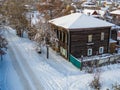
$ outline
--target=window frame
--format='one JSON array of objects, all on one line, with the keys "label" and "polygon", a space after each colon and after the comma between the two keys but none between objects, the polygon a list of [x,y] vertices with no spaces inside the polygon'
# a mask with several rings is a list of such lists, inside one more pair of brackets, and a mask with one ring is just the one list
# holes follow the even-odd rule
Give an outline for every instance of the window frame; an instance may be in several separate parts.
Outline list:
[{"label": "window frame", "polygon": [[[104,47],[102,46],[103,47],[99,47],[99,54],[103,54],[104,52]],[[101,49],[102,49],[102,50],[101,51]]]},{"label": "window frame", "polygon": [[[87,56],[91,56],[93,53],[93,52],[92,48],[88,48],[90,49],[87,49]],[[89,52],[90,50],[90,54]]]}]

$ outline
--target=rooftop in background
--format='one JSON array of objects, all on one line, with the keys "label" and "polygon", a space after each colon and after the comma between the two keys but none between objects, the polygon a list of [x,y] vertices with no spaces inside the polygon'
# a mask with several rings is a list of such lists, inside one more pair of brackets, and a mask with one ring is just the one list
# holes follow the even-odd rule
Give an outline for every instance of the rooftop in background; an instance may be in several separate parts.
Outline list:
[{"label": "rooftop in background", "polygon": [[94,16],[95,14],[94,13],[96,12],[98,16],[104,17],[106,11],[102,10],[98,10],[90,9],[84,9],[82,12],[87,15],[89,14]]},{"label": "rooftop in background", "polygon": [[82,7],[97,7],[97,5],[93,2],[87,1],[86,3],[85,1],[82,5]]},{"label": "rooftop in background", "polygon": [[116,10],[113,11],[109,13],[112,14],[120,15],[120,9]]},{"label": "rooftop in background", "polygon": [[48,22],[58,26],[68,29],[72,29],[87,28],[96,28],[99,27],[97,28],[102,27],[110,27],[114,25],[110,23],[99,19],[95,18],[91,16],[88,16],[84,14],[78,13],[72,13],[72,14],[61,17],[54,19],[53,19]]}]

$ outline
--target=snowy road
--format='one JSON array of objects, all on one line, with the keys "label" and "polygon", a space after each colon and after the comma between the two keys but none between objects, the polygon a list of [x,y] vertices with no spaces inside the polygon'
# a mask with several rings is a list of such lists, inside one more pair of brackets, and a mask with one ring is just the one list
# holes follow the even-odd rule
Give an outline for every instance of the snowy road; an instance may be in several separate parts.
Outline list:
[{"label": "snowy road", "polygon": [[11,58],[13,58],[12,61],[12,63],[16,71],[19,76],[22,83],[24,87],[24,90],[44,90],[44,89],[41,85],[38,79],[37,79],[35,74],[34,73],[26,60],[26,58],[24,58],[22,54],[25,54],[20,51],[21,47],[19,50],[19,47],[21,43],[20,44],[21,39],[17,37],[14,37],[16,36],[12,33],[10,33],[9,31],[5,33],[7,33],[6,35],[8,36],[6,36],[9,43],[9,48],[8,46]]},{"label": "snowy road", "polygon": [[[9,42],[8,49],[7,59],[9,58],[10,60],[3,66],[2,64],[7,61],[8,60],[6,60],[1,63],[0,64],[0,72],[1,70],[3,74],[0,73],[0,77],[4,77],[2,79],[0,78],[0,89],[2,85],[2,89],[0,90],[92,90],[89,86],[89,84],[91,81],[93,77],[92,74],[84,73],[82,70],[82,72],[78,69],[74,67],[71,63],[65,60],[60,56],[56,53],[50,49],[50,55],[49,59],[46,59],[46,48],[44,47],[41,49],[43,50],[42,54],[38,54],[35,50],[35,43],[31,41],[26,38],[19,38],[19,37],[15,35],[15,31],[10,28],[7,28],[7,30],[4,35],[6,35],[5,36]],[[113,65],[102,67],[103,71],[101,75],[101,77],[102,85],[103,85],[101,90],[106,90],[106,87],[110,87],[111,89],[111,85],[112,83],[118,81],[116,82],[120,83],[120,66],[116,64],[117,65]],[[108,80],[111,79],[111,82]],[[118,74],[113,74],[116,73]]]}]

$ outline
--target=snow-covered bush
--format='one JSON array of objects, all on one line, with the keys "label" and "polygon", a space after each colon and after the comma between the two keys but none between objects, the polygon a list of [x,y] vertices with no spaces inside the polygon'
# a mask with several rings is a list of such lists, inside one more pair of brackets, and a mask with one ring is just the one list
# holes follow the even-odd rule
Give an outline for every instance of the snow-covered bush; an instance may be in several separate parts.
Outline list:
[{"label": "snow-covered bush", "polygon": [[116,83],[114,84],[112,84],[112,89],[115,90],[120,90],[120,84]]},{"label": "snow-covered bush", "polygon": [[1,59],[2,61],[2,56],[7,53],[5,51],[4,49],[8,50],[7,49],[7,45],[8,43],[6,39],[0,35],[0,53]]}]

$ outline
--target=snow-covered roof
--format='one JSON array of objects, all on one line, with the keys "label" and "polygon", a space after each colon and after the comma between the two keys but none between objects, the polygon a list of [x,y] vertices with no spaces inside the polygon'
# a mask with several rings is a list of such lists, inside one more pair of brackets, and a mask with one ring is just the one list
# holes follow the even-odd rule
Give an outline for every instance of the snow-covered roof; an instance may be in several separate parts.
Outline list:
[{"label": "snow-covered roof", "polygon": [[94,2],[88,1],[87,2],[83,2],[81,6],[84,7],[97,7],[97,6]]},{"label": "snow-covered roof", "polygon": [[83,13],[87,15],[89,13],[91,16],[95,11],[96,10],[89,9],[85,9],[84,8]]},{"label": "snow-covered roof", "polygon": [[116,25],[114,26],[112,26],[111,30],[116,29],[120,29],[120,26]]},{"label": "snow-covered roof", "polygon": [[110,40],[109,39],[110,43],[116,43],[118,41],[111,39]]},{"label": "snow-covered roof", "polygon": [[89,12],[91,16],[95,11],[99,14],[101,15],[98,15],[103,17],[105,13],[105,11],[101,10],[96,10],[88,9],[84,9],[83,12],[84,14],[88,15]]},{"label": "snow-covered roof", "polygon": [[114,25],[112,24],[107,22],[93,17],[92,16],[88,16],[84,14],[78,13],[72,13],[72,14],[61,17],[54,19],[50,20],[49,23],[51,23],[57,26],[58,26],[68,29],[73,29],[86,28],[90,28],[105,27],[110,27]]},{"label": "snow-covered roof", "polygon": [[110,12],[110,14],[115,14],[120,15],[120,9]]}]

